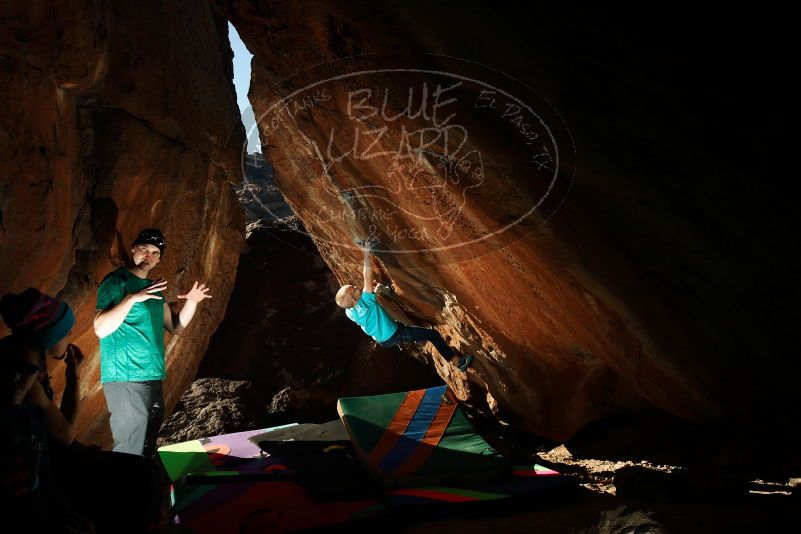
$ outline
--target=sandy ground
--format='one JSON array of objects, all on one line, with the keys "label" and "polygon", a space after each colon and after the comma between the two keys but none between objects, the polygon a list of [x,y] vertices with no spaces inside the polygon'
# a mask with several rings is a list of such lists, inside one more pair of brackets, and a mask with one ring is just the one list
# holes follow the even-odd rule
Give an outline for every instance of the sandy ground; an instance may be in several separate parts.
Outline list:
[{"label": "sandy ground", "polygon": [[522,504],[519,510],[457,518],[452,517],[426,521],[400,529],[405,533],[435,533],[458,532],[488,533],[625,533],[630,534],[666,533],[801,532],[801,493],[788,482],[753,480],[745,486],[745,491],[735,495],[732,487],[714,488],[692,488],[687,485],[697,484],[686,476],[687,469],[679,466],[660,465],[645,461],[616,461],[573,457],[563,444],[539,456],[551,467],[569,475],[577,484],[576,489],[555,499]]}]

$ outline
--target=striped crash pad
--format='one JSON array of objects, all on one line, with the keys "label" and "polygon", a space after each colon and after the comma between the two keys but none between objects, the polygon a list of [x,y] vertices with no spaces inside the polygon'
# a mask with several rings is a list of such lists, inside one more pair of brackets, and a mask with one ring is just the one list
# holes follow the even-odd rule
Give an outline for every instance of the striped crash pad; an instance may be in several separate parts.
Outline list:
[{"label": "striped crash pad", "polygon": [[159,448],[159,457],[171,481],[171,497],[175,523],[187,527],[198,534],[254,532],[289,531],[316,528],[361,520],[385,514],[387,510],[374,499],[365,499],[319,502],[311,498],[303,488],[295,482],[291,465],[284,458],[264,454],[250,439],[272,429],[260,429],[200,439]]},{"label": "striped crash pad", "polygon": [[459,407],[457,397],[445,386],[422,390],[366,397],[343,398],[338,401],[338,412],[348,431],[361,461],[386,487],[432,485],[458,485],[488,481],[511,473],[511,465],[479,435]]}]

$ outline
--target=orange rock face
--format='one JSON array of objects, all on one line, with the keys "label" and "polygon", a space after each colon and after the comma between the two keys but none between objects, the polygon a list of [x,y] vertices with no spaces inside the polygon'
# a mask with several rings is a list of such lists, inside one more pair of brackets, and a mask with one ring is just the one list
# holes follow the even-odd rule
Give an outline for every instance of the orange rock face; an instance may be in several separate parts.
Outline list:
[{"label": "orange rock face", "polygon": [[[61,291],[77,314],[73,339],[89,357],[83,371],[82,440],[107,445],[109,440],[105,403],[99,385],[98,341],[92,330],[96,287],[106,274],[126,261],[131,242],[142,227],[161,227],[167,238],[165,257],[153,274],[169,280],[168,301],[179,303],[175,296],[189,288],[194,280],[206,281],[215,297],[202,303],[188,332],[168,343],[167,403],[169,408],[192,379],[212,332],[223,316],[232,287],[243,238],[243,221],[229,186],[241,176],[239,160],[243,133],[230,79],[231,59],[226,23],[204,1],[176,6],[153,2],[90,6],[86,2],[55,1],[21,4],[4,8],[0,39],[0,84],[4,100],[0,104],[2,170],[0,179],[0,292],[19,291],[32,285],[52,294]],[[63,370],[58,363],[51,368],[56,391],[61,389]]]},{"label": "orange rock face", "polygon": [[[440,375],[465,399],[487,404],[500,419],[549,437],[566,438],[599,417],[648,403],[682,417],[756,418],[794,398],[792,381],[775,371],[788,363],[775,349],[788,350],[797,339],[788,317],[798,317],[786,299],[765,304],[752,283],[756,264],[740,261],[726,243],[739,241],[746,255],[790,285],[785,295],[799,293],[791,267],[770,250],[787,232],[753,212],[747,223],[731,214],[748,207],[753,193],[769,193],[773,184],[742,185],[757,165],[725,163],[733,146],[745,150],[737,134],[759,127],[757,118],[731,124],[726,117],[734,102],[756,104],[735,65],[725,62],[708,71],[705,57],[734,57],[740,49],[719,51],[719,41],[693,26],[686,40],[676,39],[674,20],[644,29],[634,13],[564,13],[550,7],[528,12],[475,6],[463,9],[427,3],[372,3],[217,1],[255,56],[250,97],[277,183],[341,283],[358,283],[361,263],[353,239],[371,236],[379,242],[373,263],[379,279],[393,286],[411,322],[435,325],[458,350],[477,353],[475,367],[465,376],[434,357]],[[705,91],[718,96],[713,105],[697,101]],[[733,144],[723,147],[710,140],[726,137]]]}]

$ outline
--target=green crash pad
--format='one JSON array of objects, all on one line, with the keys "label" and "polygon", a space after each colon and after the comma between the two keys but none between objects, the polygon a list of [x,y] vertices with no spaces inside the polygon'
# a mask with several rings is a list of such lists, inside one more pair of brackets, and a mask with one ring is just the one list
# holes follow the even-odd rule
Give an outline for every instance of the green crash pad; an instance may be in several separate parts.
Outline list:
[{"label": "green crash pad", "polygon": [[343,398],[338,401],[338,412],[348,431],[361,461],[385,487],[476,483],[491,480],[511,473],[511,464],[478,434],[459,406],[455,395],[445,386],[422,390],[366,397]]}]

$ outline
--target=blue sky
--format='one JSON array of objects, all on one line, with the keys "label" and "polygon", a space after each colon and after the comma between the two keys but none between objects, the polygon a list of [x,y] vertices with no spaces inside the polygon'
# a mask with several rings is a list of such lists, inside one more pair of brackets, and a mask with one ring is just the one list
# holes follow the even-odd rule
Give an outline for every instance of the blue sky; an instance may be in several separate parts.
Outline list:
[{"label": "blue sky", "polygon": [[233,61],[234,75],[234,84],[237,95],[237,102],[240,110],[247,135],[249,135],[248,144],[248,153],[261,152],[257,129],[252,129],[255,119],[247,97],[250,84],[251,72],[251,59],[253,56],[248,50],[240,38],[233,25],[229,23],[229,39],[234,55]]}]

